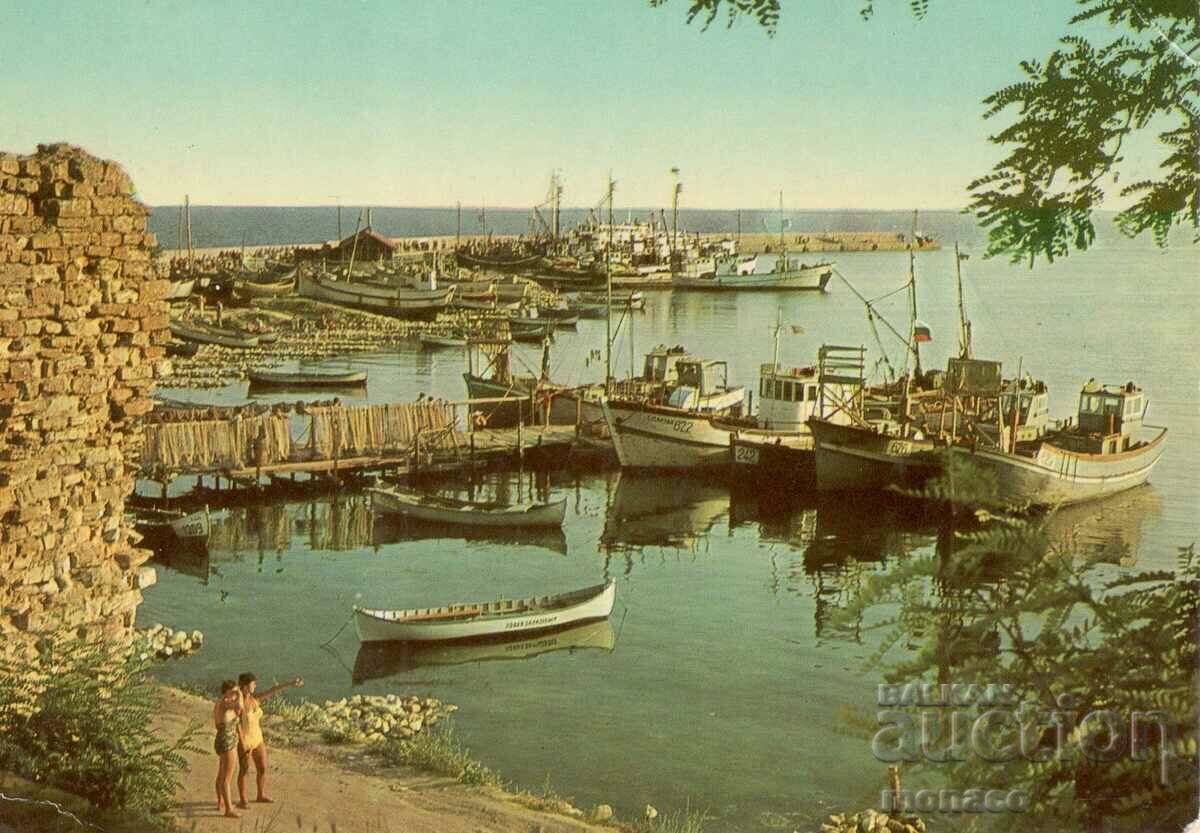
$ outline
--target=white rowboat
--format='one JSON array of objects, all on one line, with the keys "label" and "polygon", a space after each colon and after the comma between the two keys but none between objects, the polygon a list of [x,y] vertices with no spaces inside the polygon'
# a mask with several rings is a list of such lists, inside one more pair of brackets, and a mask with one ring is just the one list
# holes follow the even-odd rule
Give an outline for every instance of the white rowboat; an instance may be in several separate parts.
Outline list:
[{"label": "white rowboat", "polygon": [[416,494],[384,489],[370,489],[373,505],[381,511],[399,514],[425,521],[479,527],[517,528],[522,527],[561,527],[565,518],[566,497],[549,503],[533,503],[512,505],[472,502],[437,496]]},{"label": "white rowboat", "polygon": [[583,621],[607,618],[611,613],[615,599],[615,582],[610,579],[607,583],[557,595],[534,597],[521,600],[499,600],[490,602],[458,603],[441,607],[394,610],[354,608],[354,619],[360,642],[399,641],[438,641],[545,630]]}]

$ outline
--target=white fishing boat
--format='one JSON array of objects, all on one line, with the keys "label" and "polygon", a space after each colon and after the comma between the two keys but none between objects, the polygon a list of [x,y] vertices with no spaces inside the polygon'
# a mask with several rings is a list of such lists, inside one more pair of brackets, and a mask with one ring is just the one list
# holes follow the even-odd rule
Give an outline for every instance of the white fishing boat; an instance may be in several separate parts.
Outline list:
[{"label": "white fishing boat", "polygon": [[726,362],[687,357],[676,360],[678,383],[666,392],[666,401],[607,397],[600,405],[621,466],[627,468],[687,469],[728,463],[729,429],[716,426],[712,417],[741,418],[746,404],[746,389],[728,385]]},{"label": "white fishing boat", "polygon": [[439,496],[388,489],[370,489],[373,505],[379,512],[400,514],[426,522],[497,528],[561,527],[565,519],[566,498],[546,503],[505,504],[489,502],[474,502]]},{"label": "white fishing boat", "polygon": [[447,287],[426,289],[414,289],[373,282],[353,282],[328,276],[314,275],[301,271],[298,280],[298,295],[309,299],[367,310],[373,312],[404,318],[432,318],[447,307],[453,298],[455,290],[453,283]]},{"label": "white fishing boat", "polygon": [[[635,290],[631,291],[612,292],[611,306],[615,309],[623,309],[642,310],[645,306],[645,301],[642,292]],[[577,295],[577,302],[584,306],[598,305],[603,307],[608,305],[608,292],[600,291],[598,292],[582,292]]]},{"label": "white fishing boat", "polygon": [[685,271],[675,274],[672,279],[673,287],[681,289],[706,290],[786,290],[825,291],[833,275],[833,264],[826,261],[807,263],[796,257],[785,253],[775,257],[763,255],[731,256],[700,259],[689,263]]},{"label": "white fishing boat", "polygon": [[533,597],[519,600],[499,600],[488,602],[457,603],[440,607],[395,610],[354,607],[354,622],[361,642],[454,640],[501,634],[511,634],[546,630],[589,620],[604,619],[610,616],[615,599],[615,582],[611,579],[606,583],[562,594]]},{"label": "white fishing boat", "polygon": [[958,444],[951,447],[951,453],[969,460],[995,479],[997,500],[1012,506],[1039,505],[1064,505],[1103,497],[1145,484],[1164,450],[1167,428],[1143,424],[1148,404],[1142,390],[1132,382],[1121,385],[1098,385],[1090,381],[1081,391],[1076,423],[1069,422],[1062,428],[1030,442],[1015,442],[1006,450],[968,447]]},{"label": "white fishing boat", "polygon": [[779,253],[775,255],[763,254],[736,255],[730,252],[689,260],[683,269],[672,276],[672,286],[681,289],[720,290],[795,290],[824,292],[833,275],[833,265],[827,261],[808,263],[788,253],[784,231],[791,222],[783,218],[783,196],[781,191],[780,198]]}]

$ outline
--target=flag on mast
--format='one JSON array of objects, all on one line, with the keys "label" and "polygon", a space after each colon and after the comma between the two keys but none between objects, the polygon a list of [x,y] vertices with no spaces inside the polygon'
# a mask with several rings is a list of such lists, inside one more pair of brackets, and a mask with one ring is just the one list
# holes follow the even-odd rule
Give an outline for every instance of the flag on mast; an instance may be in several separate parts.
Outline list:
[{"label": "flag on mast", "polygon": [[913,332],[913,338],[916,343],[924,343],[933,341],[929,326],[919,321],[914,323]]}]

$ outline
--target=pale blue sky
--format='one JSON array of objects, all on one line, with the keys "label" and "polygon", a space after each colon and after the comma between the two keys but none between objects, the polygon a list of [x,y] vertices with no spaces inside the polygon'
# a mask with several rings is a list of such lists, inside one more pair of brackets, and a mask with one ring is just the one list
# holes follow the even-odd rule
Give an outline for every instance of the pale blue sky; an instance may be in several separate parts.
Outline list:
[{"label": "pale blue sky", "polygon": [[862,22],[857,0],[785,0],[783,21],[774,40],[746,19],[728,32],[721,22],[706,33],[684,23],[687,0],[651,10],[644,0],[302,1],[269,11],[247,2],[145,2],[90,2],[8,5],[0,29],[0,148],[28,152],[39,142],[66,140],[123,163],[149,204],[178,203],[186,191],[197,204],[300,205],[344,203],[348,205],[529,205],[543,196],[551,168],[561,169],[568,205],[594,205],[612,168],[619,205],[662,205],[669,200],[672,165],[682,169],[684,203],[691,207],[762,207],[774,205],[781,188],[788,208],[959,208],[965,203],[965,185],[998,158],[985,137],[1001,126],[982,123],[982,97],[1018,77],[1017,60],[1047,55],[1075,5],[1069,0],[938,0],[923,22],[911,18],[906,0],[878,0],[875,20]]}]

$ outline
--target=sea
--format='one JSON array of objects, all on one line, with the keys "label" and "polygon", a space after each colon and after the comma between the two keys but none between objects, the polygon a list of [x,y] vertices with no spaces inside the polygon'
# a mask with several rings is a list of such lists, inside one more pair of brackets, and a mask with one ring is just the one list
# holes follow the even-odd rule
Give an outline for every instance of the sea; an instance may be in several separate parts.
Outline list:
[{"label": "sea", "polygon": [[[897,497],[850,501],[768,483],[735,488],[722,481],[617,472],[526,471],[488,474],[474,483],[442,482],[445,493],[568,499],[563,534],[480,538],[373,518],[362,495],[349,492],[308,501],[281,501],[219,512],[208,555],[163,554],[137,619],[206,633],[205,647],[191,658],[159,665],[162,680],[211,688],[247,669],[268,683],[301,674],[307,685],[295,695],[323,701],[357,694],[418,693],[458,704],[453,731],[478,759],[518,786],[539,792],[545,785],[585,807],[607,802],[625,819],[638,818],[647,803],[664,813],[702,809],[709,833],[817,829],[829,813],[877,806],[887,769],[844,715],[854,710],[873,714],[883,670],[866,665],[880,638],[869,628],[848,636],[827,624],[862,570],[885,573],[909,557],[938,552],[940,524]],[[1112,570],[1172,568],[1177,548],[1197,541],[1200,365],[1200,251],[1181,233],[1163,250],[1147,239],[1126,239],[1102,215],[1095,246],[1047,265],[983,258],[985,235],[967,214],[922,211],[916,225],[944,248],[915,256],[919,315],[934,339],[921,347],[925,366],[942,366],[958,349],[954,242],[970,257],[961,264],[975,354],[1047,382],[1053,417],[1072,416],[1084,382],[1139,383],[1149,399],[1148,422],[1169,427],[1166,451],[1147,487],[1065,511],[1058,521],[1076,540],[1120,555]],[[781,320],[780,361],[811,365],[821,344],[863,345],[873,371],[905,364],[902,346],[869,318],[851,286],[891,321],[907,322],[907,252],[831,254],[838,274],[826,294],[647,292],[646,310],[621,321],[613,349],[617,374],[640,370],[641,356],[658,344],[683,344],[692,352],[728,362],[730,380],[751,387],[775,348],[774,324]],[[348,620],[352,605],[411,607],[557,592],[611,579],[617,582],[617,605],[609,624],[499,647],[400,654],[361,650]],[[413,343],[389,352],[328,359],[320,367],[369,370],[368,402],[409,401],[420,394],[462,399],[465,356],[457,350],[426,350]],[[192,208],[195,245],[288,244],[336,238],[336,208]],[[552,376],[566,383],[601,379],[604,321],[580,321],[577,331],[557,334],[551,353]],[[793,212],[790,231],[909,231],[910,212]],[[454,234],[456,209],[374,209],[374,224],[385,235]],[[680,223],[690,231],[733,231],[738,212],[684,211]],[[172,397],[223,403],[246,402],[249,392],[241,381],[214,391],[171,391]],[[488,208],[485,223],[497,232],[521,233],[526,214]],[[162,246],[171,248],[178,208],[162,207],[150,216]],[[777,212],[740,212],[744,230],[779,221]],[[538,367],[538,350],[517,346],[518,364]]]}]

